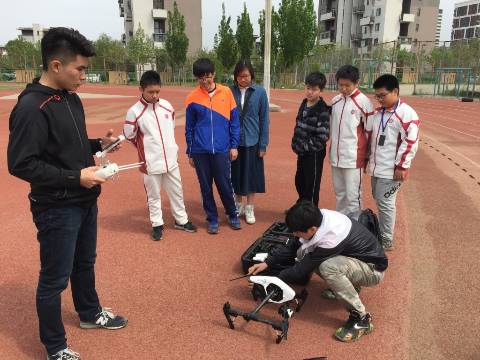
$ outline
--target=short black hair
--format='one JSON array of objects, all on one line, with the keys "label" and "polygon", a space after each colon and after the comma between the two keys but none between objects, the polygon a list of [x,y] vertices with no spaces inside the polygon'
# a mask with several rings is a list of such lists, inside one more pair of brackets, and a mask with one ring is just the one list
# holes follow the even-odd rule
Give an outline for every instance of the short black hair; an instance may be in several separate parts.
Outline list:
[{"label": "short black hair", "polygon": [[305,84],[311,86],[317,86],[322,90],[325,88],[326,84],[326,78],[324,74],[320,72],[316,71],[315,71],[308,74],[305,79]]},{"label": "short black hair", "polygon": [[288,210],[287,212],[285,221],[289,230],[292,232],[300,231],[305,232],[312,227],[320,227],[323,217],[319,208],[315,206],[312,202],[304,200],[297,203]]},{"label": "short black hair", "polygon": [[209,74],[214,74],[215,72],[215,66],[213,62],[210,59],[206,58],[201,58],[196,60],[193,64],[193,73],[195,77],[199,78]]},{"label": "short black hair", "polygon": [[376,89],[384,88],[388,90],[389,91],[393,91],[394,89],[398,89],[399,91],[399,82],[397,78],[393,75],[389,74],[385,74],[378,77],[373,84],[373,88]]},{"label": "short black hair", "polygon": [[237,78],[240,73],[246,69],[248,70],[251,76],[252,82],[255,78],[255,76],[253,67],[250,61],[246,59],[241,59],[243,60],[238,61],[234,69],[234,82],[237,83]]},{"label": "short black hair", "polygon": [[56,27],[54,28],[50,28],[45,34],[41,41],[41,46],[42,62],[44,71],[48,71],[48,64],[54,59],[58,59],[63,63],[68,63],[74,60],[78,54],[87,57],[95,56],[95,50],[92,42],[87,39],[76,30],[70,28],[60,27]]},{"label": "short black hair", "polygon": [[160,76],[157,71],[152,70],[148,70],[142,74],[140,81],[140,86],[143,90],[144,89],[148,86],[153,85],[161,85],[161,80]]},{"label": "short black hair", "polygon": [[356,83],[358,82],[360,77],[359,75],[359,71],[357,67],[350,65],[345,65],[340,67],[337,71],[335,75],[335,76],[337,83],[339,79],[343,79],[353,81],[351,82]]}]

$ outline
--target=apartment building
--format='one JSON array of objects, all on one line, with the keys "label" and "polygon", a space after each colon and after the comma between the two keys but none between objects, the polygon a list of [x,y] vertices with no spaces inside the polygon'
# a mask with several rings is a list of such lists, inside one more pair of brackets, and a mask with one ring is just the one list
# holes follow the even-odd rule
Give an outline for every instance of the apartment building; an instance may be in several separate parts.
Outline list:
[{"label": "apartment building", "polygon": [[435,43],[439,5],[440,0],[319,0],[319,29],[318,44],[324,45],[333,43],[348,47],[357,48],[359,53],[369,53],[375,45],[382,43],[400,44],[400,47],[409,50],[419,41],[425,42],[425,47],[433,47]]},{"label": "apartment building", "polygon": [[[131,39],[140,25],[145,33],[153,39],[155,46],[160,47],[164,46],[167,30],[168,32],[167,17],[168,11],[173,11],[173,6],[174,0],[118,0],[120,16],[124,18],[124,33],[121,37],[125,44]],[[202,48],[202,27],[201,23],[202,19],[202,0],[176,0],[177,5],[179,10],[185,18],[186,30],[186,34],[189,39],[189,45],[188,54],[192,55]]]},{"label": "apartment building", "polygon": [[480,38],[480,0],[474,0],[472,1],[466,1],[455,4],[452,32],[451,33],[451,40],[457,40],[475,38]]},{"label": "apartment building", "polygon": [[440,43],[441,31],[442,22],[443,18],[443,9],[439,9],[438,12],[437,24],[435,36],[435,46],[438,47]]},{"label": "apartment building", "polygon": [[36,43],[40,41],[43,37],[45,33],[50,29],[48,28],[43,28],[41,25],[37,24],[32,24],[32,27],[21,27],[16,29],[20,31],[19,39],[20,38],[22,38],[27,41],[32,43]]}]

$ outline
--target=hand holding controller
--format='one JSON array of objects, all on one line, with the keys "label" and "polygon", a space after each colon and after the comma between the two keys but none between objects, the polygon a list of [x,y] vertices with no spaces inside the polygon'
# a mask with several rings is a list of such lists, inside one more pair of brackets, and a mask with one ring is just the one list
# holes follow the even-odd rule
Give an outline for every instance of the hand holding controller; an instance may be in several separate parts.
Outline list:
[{"label": "hand holding controller", "polygon": [[109,164],[101,166],[95,173],[95,175],[99,177],[104,179],[108,179],[112,177],[119,172],[119,168],[117,164],[115,163],[109,163]]}]

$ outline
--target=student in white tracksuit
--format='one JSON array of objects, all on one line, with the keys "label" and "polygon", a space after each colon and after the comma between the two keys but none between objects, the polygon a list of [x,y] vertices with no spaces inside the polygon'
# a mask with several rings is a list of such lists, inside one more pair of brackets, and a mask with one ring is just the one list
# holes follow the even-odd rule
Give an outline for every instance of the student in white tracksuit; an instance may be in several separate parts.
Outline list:
[{"label": "student in white tracksuit", "polygon": [[160,88],[160,75],[154,71],[147,71],[142,76],[140,83],[140,89],[142,93],[141,99],[129,109],[124,126],[124,136],[136,146],[138,152],[139,160],[144,163],[140,169],[144,176],[144,183],[147,195],[148,205],[152,227],[152,240],[160,240],[163,235],[163,229],[164,223],[162,213],[160,193],[162,186],[168,195],[173,216],[175,220],[175,228],[189,232],[195,232],[197,227],[189,221],[185,209],[181,179],[177,158],[178,148],[174,137],[175,117],[173,108],[169,102],[159,98]]},{"label": "student in white tracksuit", "polygon": [[331,131],[330,162],[332,169],[333,184],[336,196],[336,210],[346,215],[360,211],[362,207],[362,172],[366,164],[367,154],[367,140],[365,129],[368,118],[373,112],[373,106],[368,98],[357,88],[359,80],[359,72],[356,67],[349,65],[344,65],[336,73],[337,85],[341,93],[333,98],[332,102]]},{"label": "student in white tracksuit", "polygon": [[367,126],[370,150],[368,170],[372,183],[372,192],[379,211],[379,222],[382,244],[385,250],[392,250],[396,211],[396,196],[401,185],[407,178],[409,168],[418,148],[419,125],[420,121],[415,111],[399,98],[399,82],[395,76],[386,74],[381,76],[374,82],[375,96],[381,105],[369,119]]}]

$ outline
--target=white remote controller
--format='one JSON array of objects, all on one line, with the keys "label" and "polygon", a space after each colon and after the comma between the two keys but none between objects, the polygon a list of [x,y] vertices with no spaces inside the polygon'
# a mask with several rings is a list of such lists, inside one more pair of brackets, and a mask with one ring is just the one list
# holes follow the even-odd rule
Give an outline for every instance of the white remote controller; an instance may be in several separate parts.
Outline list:
[{"label": "white remote controller", "polygon": [[100,169],[95,172],[95,175],[102,178],[107,179],[111,178],[113,176],[119,172],[119,168],[117,164],[115,163],[110,163],[108,164],[100,167]]}]

